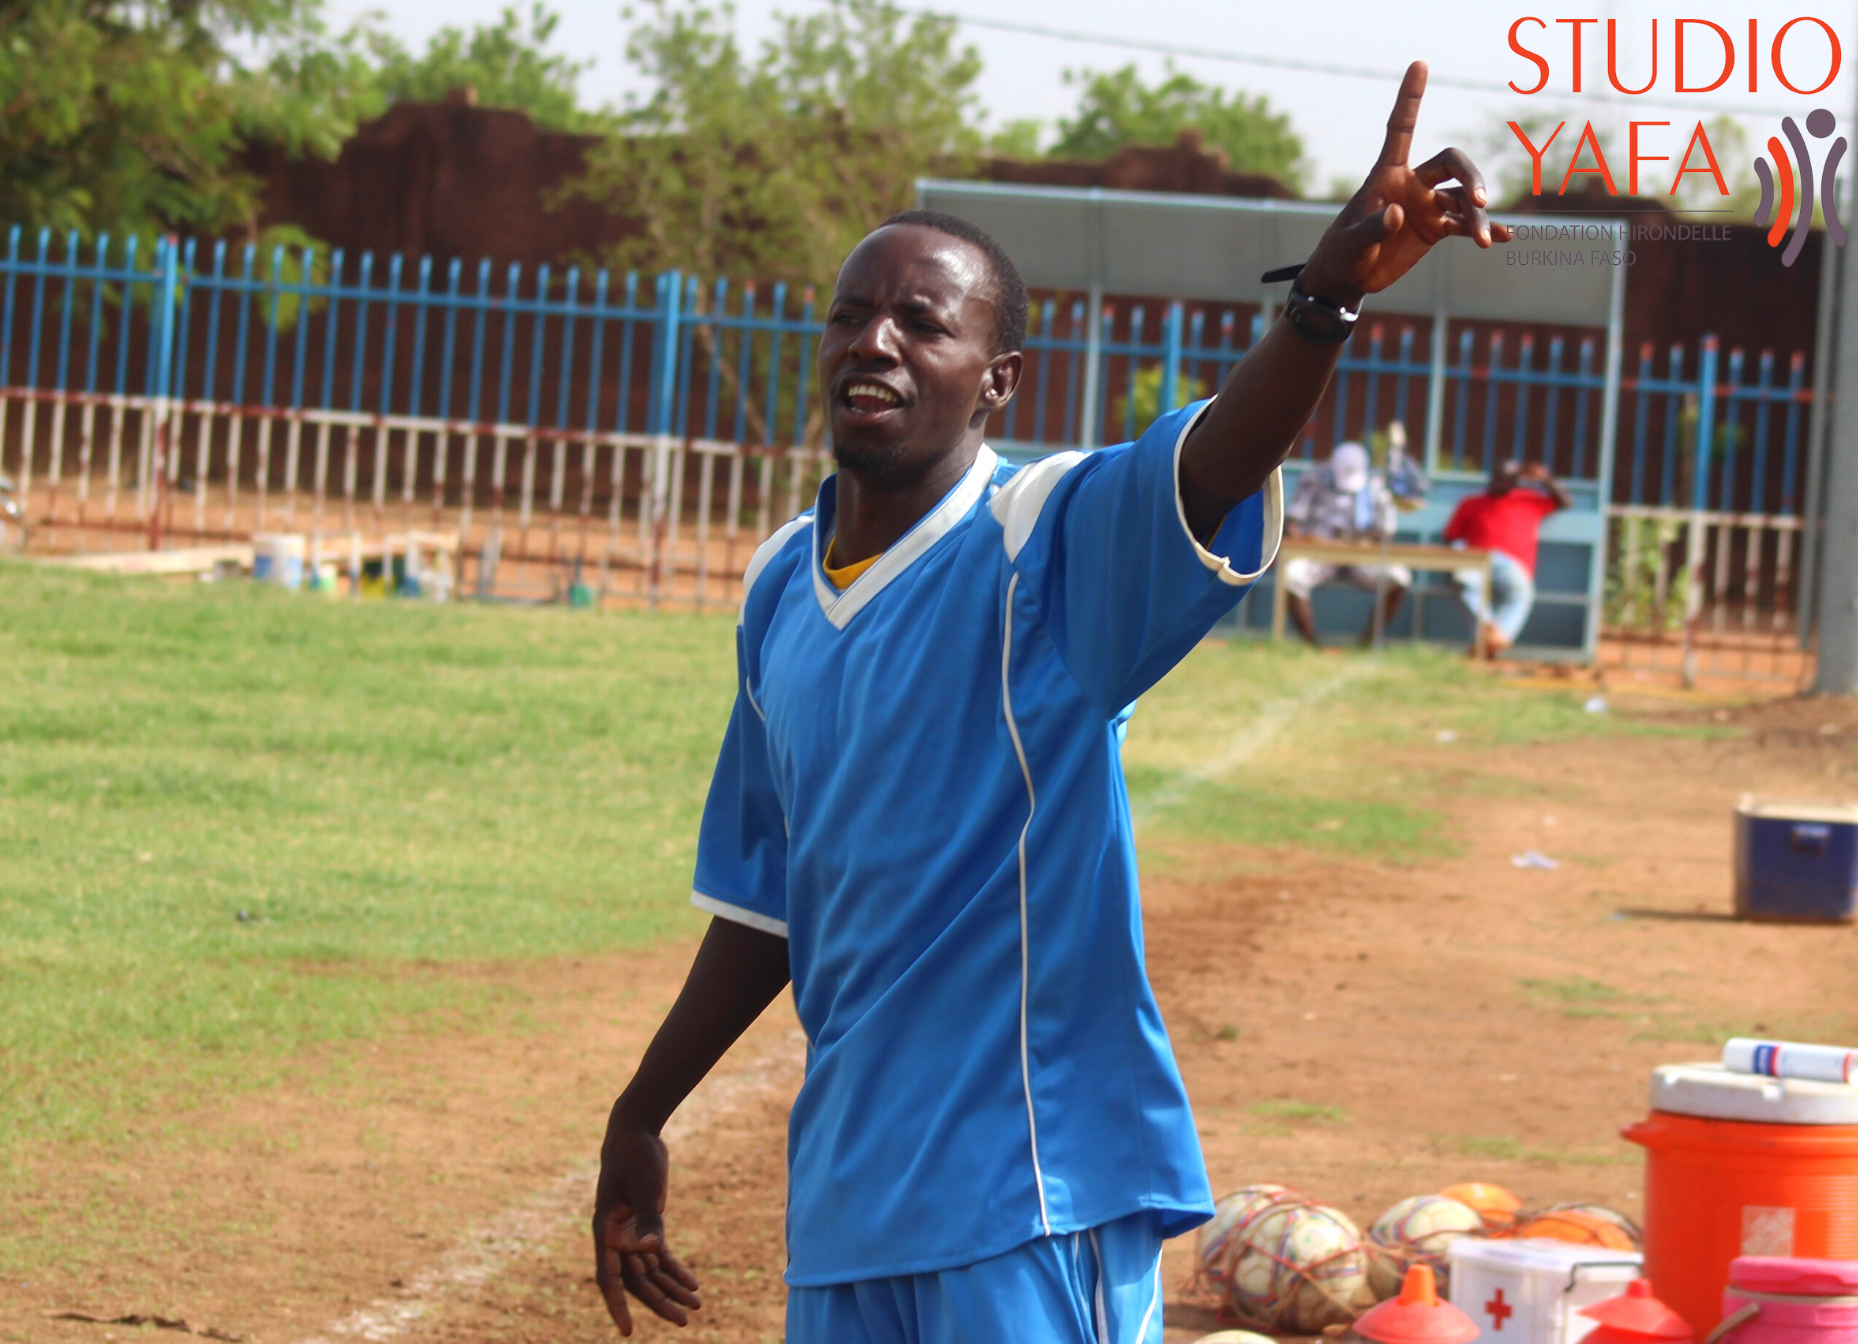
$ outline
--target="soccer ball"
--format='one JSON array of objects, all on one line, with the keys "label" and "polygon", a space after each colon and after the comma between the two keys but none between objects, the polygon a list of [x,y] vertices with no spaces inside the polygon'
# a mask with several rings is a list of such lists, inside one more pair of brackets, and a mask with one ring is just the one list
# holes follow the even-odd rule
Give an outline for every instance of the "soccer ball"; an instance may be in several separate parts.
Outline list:
[{"label": "soccer ball", "polygon": [[1196,1241],[1196,1258],[1202,1278],[1223,1298],[1227,1295],[1230,1277],[1230,1259],[1235,1250],[1232,1229],[1279,1199],[1302,1200],[1302,1195],[1282,1185],[1262,1183],[1245,1186],[1217,1201],[1214,1218],[1198,1230]]},{"label": "soccer ball", "polygon": [[1484,1222],[1476,1210],[1456,1200],[1439,1195],[1418,1195],[1396,1202],[1370,1228],[1368,1234],[1368,1278],[1376,1298],[1385,1300],[1399,1292],[1409,1267],[1422,1263],[1433,1267],[1440,1291],[1448,1287],[1447,1247],[1463,1236],[1482,1233]]},{"label": "soccer ball", "polygon": [[1498,1185],[1482,1182],[1465,1182],[1438,1192],[1443,1196],[1468,1206],[1479,1214],[1486,1232],[1493,1235],[1507,1232],[1514,1224],[1517,1212],[1521,1207],[1521,1200],[1510,1191]]},{"label": "soccer ball", "polygon": [[1642,1233],[1632,1220],[1610,1209],[1591,1204],[1567,1204],[1554,1206],[1528,1214],[1519,1219],[1513,1235],[1519,1238],[1545,1238],[1613,1250],[1631,1252],[1641,1250]]},{"label": "soccer ball", "polygon": [[1367,1281],[1367,1256],[1357,1227],[1343,1212],[1297,1196],[1288,1201],[1278,1197],[1231,1229],[1228,1252],[1229,1280],[1226,1303],[1242,1320],[1269,1330],[1312,1335],[1331,1325],[1346,1325],[1372,1300]]}]

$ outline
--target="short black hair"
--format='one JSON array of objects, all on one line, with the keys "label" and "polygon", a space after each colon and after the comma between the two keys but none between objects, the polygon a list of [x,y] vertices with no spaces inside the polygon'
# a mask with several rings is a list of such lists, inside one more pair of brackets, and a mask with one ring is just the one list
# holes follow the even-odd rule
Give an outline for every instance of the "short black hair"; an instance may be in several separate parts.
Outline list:
[{"label": "short black hair", "polygon": [[886,219],[880,227],[912,225],[931,229],[972,243],[987,259],[995,288],[993,299],[996,319],[995,354],[1002,354],[1023,350],[1028,323],[1029,301],[1026,286],[1013,260],[991,235],[970,221],[941,211],[919,209],[897,213]]}]

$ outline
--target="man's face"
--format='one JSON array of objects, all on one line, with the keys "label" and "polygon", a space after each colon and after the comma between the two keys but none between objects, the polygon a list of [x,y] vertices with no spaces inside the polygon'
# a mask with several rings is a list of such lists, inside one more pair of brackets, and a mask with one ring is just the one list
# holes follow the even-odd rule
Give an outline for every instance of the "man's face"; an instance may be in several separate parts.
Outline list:
[{"label": "man's face", "polygon": [[841,268],[819,348],[821,390],[827,409],[838,464],[878,483],[904,485],[923,476],[984,426],[986,417],[1009,400],[1020,373],[1020,354],[995,354],[996,319],[990,271],[984,253],[966,241],[921,226],[899,225],[876,230],[854,249]]}]

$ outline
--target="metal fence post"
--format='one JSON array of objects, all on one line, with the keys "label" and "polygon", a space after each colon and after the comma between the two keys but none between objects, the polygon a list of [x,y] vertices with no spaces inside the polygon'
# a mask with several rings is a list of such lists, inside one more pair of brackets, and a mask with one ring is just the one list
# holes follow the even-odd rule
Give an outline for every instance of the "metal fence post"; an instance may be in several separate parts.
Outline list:
[{"label": "metal fence post", "polygon": [[1687,529],[1686,562],[1688,572],[1684,629],[1683,678],[1686,686],[1695,685],[1695,632],[1703,609],[1706,524],[1705,516],[1708,505],[1708,489],[1713,447],[1718,346],[1718,336],[1711,334],[1703,337],[1700,355],[1697,437],[1693,465],[1691,513]]},{"label": "metal fence post", "polygon": [[1164,328],[1164,349],[1158,397],[1158,415],[1165,415],[1180,404],[1179,381],[1183,344],[1184,304],[1176,299],[1170,304]]},{"label": "metal fence post", "polygon": [[[1611,555],[1616,464],[1624,349],[1624,308],[1626,292],[1626,266],[1615,266],[1609,298],[1596,471],[1596,504],[1600,526],[1588,583],[1588,621],[1582,648],[1589,663],[1597,658],[1605,621],[1606,578]],[[1620,247],[1624,250],[1630,240],[1629,230],[1621,225]]]},{"label": "metal fence post", "polygon": [[148,501],[148,550],[160,550],[163,495],[170,438],[174,355],[174,324],[178,278],[178,241],[171,235],[158,241],[150,329],[150,357],[151,365],[149,413],[153,420],[152,453],[149,475],[145,488]]},{"label": "metal fence post", "polygon": [[[1824,461],[1833,420],[1831,402],[1835,348],[1835,324],[1840,302],[1840,277],[1845,249],[1832,247],[1830,237],[1822,233],[1814,345],[1813,391],[1807,442],[1803,502],[1801,508],[1801,554],[1794,596],[1797,647],[1803,651],[1814,647],[1818,615],[1818,571],[1822,525],[1821,494],[1825,478]],[[1858,199],[1847,192],[1848,200]]]},{"label": "metal fence post", "polygon": [[1097,448],[1101,442],[1101,427],[1097,418],[1103,372],[1103,227],[1101,202],[1102,188],[1093,186],[1086,193],[1091,205],[1089,213],[1086,245],[1089,282],[1086,316],[1082,403],[1080,410],[1079,446],[1087,450]]},{"label": "metal fence post", "polygon": [[654,346],[648,431],[652,436],[652,467],[650,483],[651,547],[648,597],[651,606],[658,605],[664,580],[665,542],[673,449],[672,427],[674,423],[679,367],[679,302],[683,279],[682,273],[674,270],[659,276],[659,308]]},{"label": "metal fence post", "polygon": [[1429,341],[1429,360],[1426,405],[1426,432],[1422,455],[1425,472],[1435,476],[1440,470],[1440,452],[1443,438],[1445,397],[1448,362],[1447,342],[1449,319],[1443,306],[1434,310]]},{"label": "metal fence post", "polygon": [[[1816,654],[1814,690],[1824,694],[1858,694],[1858,266],[1848,255],[1838,269],[1829,388],[1833,396],[1828,411],[1818,494],[1802,520],[1805,527],[1819,531],[1812,591]],[[1858,188],[1848,190],[1847,202],[1858,202]]]},{"label": "metal fence post", "polygon": [[1699,373],[1699,413],[1697,429],[1697,446],[1692,486],[1692,511],[1702,512],[1707,509],[1709,476],[1712,465],[1718,353],[1718,337],[1713,334],[1703,337]]},{"label": "metal fence post", "polygon": [[1102,321],[1103,297],[1101,284],[1092,284],[1087,305],[1083,388],[1080,421],[1079,445],[1086,450],[1099,447],[1100,435],[1098,409],[1102,371]]},{"label": "metal fence post", "polygon": [[4,298],[0,302],[0,470],[4,470],[8,411],[11,399],[6,393],[12,386],[12,339],[15,289],[18,276],[19,248],[21,229],[16,223],[8,229],[5,267]]}]

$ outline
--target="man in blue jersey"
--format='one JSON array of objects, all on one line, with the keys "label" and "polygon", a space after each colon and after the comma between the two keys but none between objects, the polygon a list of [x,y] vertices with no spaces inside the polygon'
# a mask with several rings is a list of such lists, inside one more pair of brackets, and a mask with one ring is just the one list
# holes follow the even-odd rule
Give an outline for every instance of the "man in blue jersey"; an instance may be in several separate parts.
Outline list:
[{"label": "man in blue jersey", "polygon": [[838,472],[822,485],[815,508],[778,530],[750,561],[737,635],[738,693],[703,816],[692,901],[714,916],[683,991],[608,1118],[593,1225],[597,1277],[616,1325],[631,1334],[630,1297],[680,1325],[698,1304],[695,1279],[667,1247],[665,1120],[790,979],[807,1041],[807,1074],[789,1121],[789,1344],[1160,1341],[1161,1243],[1206,1219],[1213,1204],[1187,1098],[1144,972],[1134,849],[1118,746],[1130,705],[1198,642],[1272,560],[1283,518],[1278,468],[1323,395],[1357,305],[1454,233],[1486,246],[1508,234],[1487,220],[1478,170],[1457,150],[1406,166],[1426,70],[1407,71],[1378,164],[1309,257],[1281,319],[1231,373],[1216,399],[1162,416],[1137,442],[1093,453],[1060,453],[1013,472],[983,442],[983,427],[1017,387],[1028,301],[1012,261],[971,223],[920,211],[893,218],[857,246],[841,268],[818,353]]}]

